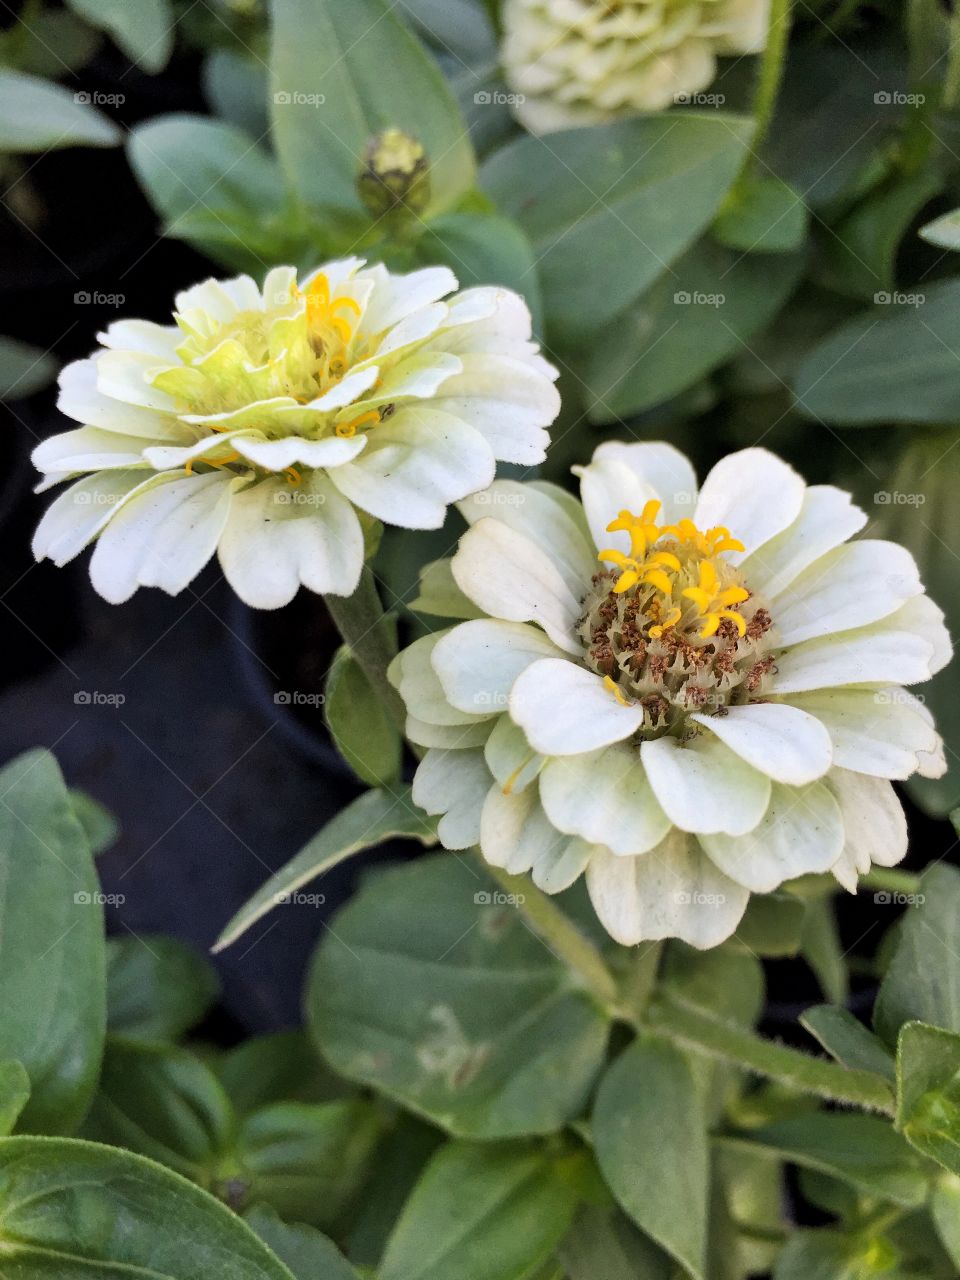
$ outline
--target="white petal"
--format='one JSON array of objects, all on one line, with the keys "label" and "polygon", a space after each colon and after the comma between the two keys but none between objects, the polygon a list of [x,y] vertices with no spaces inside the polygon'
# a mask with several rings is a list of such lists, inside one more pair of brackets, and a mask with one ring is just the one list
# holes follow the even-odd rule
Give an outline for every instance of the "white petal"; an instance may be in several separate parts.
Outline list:
[{"label": "white petal", "polygon": [[546,758],[532,750],[522,730],[505,715],[498,718],[492,732],[485,742],[484,752],[488,767],[505,794],[520,793],[536,779],[546,762]]},{"label": "white petal", "polygon": [[48,558],[61,567],[78,554],[113,516],[123,503],[141,490],[160,482],[162,478],[156,473],[130,470],[102,472],[85,477],[60,494],[47,509],[34,534],[32,549],[37,560]]},{"label": "white petal", "polygon": [[497,459],[527,465],[534,465],[543,461],[549,441],[547,427],[554,422],[560,410],[560,397],[551,379],[545,376],[535,364],[514,356],[462,352],[462,372],[446,381],[435,401],[437,407],[460,417],[480,432],[488,442]]},{"label": "white petal", "polygon": [[125,403],[160,412],[176,413],[176,402],[172,396],[153,386],[151,380],[164,366],[164,362],[153,356],[145,354],[105,350],[96,358],[97,388],[102,394]]},{"label": "white petal", "polygon": [[453,576],[461,590],[487,614],[508,621],[537,622],[556,644],[569,653],[580,654],[582,646],[574,633],[580,610],[580,603],[570,590],[558,568],[548,556],[528,538],[495,518],[483,518],[463,535],[451,564]]},{"label": "white petal", "polygon": [[212,557],[227,518],[232,490],[240,481],[220,472],[202,476],[171,476],[122,505],[100,534],[90,564],[91,582],[99,594],[115,605],[128,600],[140,586],[158,586],[173,596],[183,590]]},{"label": "white petal", "polygon": [[350,405],[358,399],[378,381],[380,371],[377,366],[368,364],[360,368],[350,371],[324,393],[303,405],[297,405],[298,409],[305,409],[328,412]]},{"label": "white petal", "polygon": [[[375,406],[412,398],[434,398],[441,387],[462,370],[462,361],[452,354],[422,350],[406,357],[395,366],[383,372],[381,384],[374,390],[373,394],[364,398],[363,405]],[[437,403],[434,407],[443,408],[448,407]]]},{"label": "white petal", "polygon": [[767,808],[771,789],[770,779],[750,766],[713,735],[702,735],[683,745],[676,738],[666,737],[641,743],[641,758],[658,801],[673,823],[685,831],[742,835],[757,825]]},{"label": "white petal", "polygon": [[494,726],[507,719],[501,716],[500,721],[486,720],[465,725],[435,725],[408,714],[406,721],[406,735],[412,742],[425,747],[434,747],[450,749],[464,749],[485,744]]},{"label": "white petal", "polygon": [[906,854],[908,842],[906,819],[900,802],[888,781],[841,769],[833,769],[826,780],[839,805],[844,822],[846,835],[845,847],[862,873],[872,864],[888,867],[898,864]]},{"label": "white petal", "polygon": [[366,335],[382,333],[410,315],[446,296],[458,288],[458,280],[448,267],[429,267],[405,275],[389,273],[379,264],[362,273],[361,278],[368,277],[374,279],[375,285],[360,325],[360,331]]},{"label": "white petal", "polygon": [[231,446],[245,458],[269,470],[278,472],[298,464],[313,468],[340,466],[355,459],[365,448],[368,437],[361,435],[346,439],[332,437],[316,440],[310,440],[297,436],[290,436],[280,439],[268,440],[261,436],[241,434],[230,435]]},{"label": "white petal", "polygon": [[810,873],[828,872],[841,855],[844,844],[844,824],[839,807],[824,781],[801,787],[773,784],[769,806],[760,823],[745,835],[734,837],[723,834],[704,834],[699,837],[701,845],[713,862],[736,882],[756,893],[770,893],[785,881]]},{"label": "white petal", "polygon": [[144,456],[144,447],[147,443],[142,437],[122,435],[117,432],[88,427],[84,427],[48,437],[35,448],[32,455],[33,464],[40,471],[64,475],[115,467],[126,468],[149,465]]},{"label": "white petal", "polygon": [[770,602],[770,611],[776,623],[778,643],[788,645],[873,623],[892,614],[907,600],[923,591],[916,563],[908,551],[895,543],[876,540],[863,540],[835,548],[818,559]]},{"label": "white petal", "polygon": [[816,717],[826,728],[832,740],[834,764],[842,768],[889,779],[905,779],[918,770],[923,756],[937,751],[940,739],[931,722],[917,712],[915,702],[905,690],[894,687],[881,689],[840,689],[794,695],[793,702]]},{"label": "white petal", "polygon": [[473,847],[480,839],[480,814],[492,779],[485,764],[482,750],[445,750],[429,749],[419,764],[413,781],[412,794],[413,801],[431,815],[444,814],[438,826],[438,835],[445,848],[457,850]]},{"label": "white petal", "polygon": [[370,358],[377,363],[387,356],[396,354],[411,346],[421,343],[439,330],[448,317],[449,309],[445,303],[437,303],[422,308],[407,316],[392,327],[375,347]]},{"label": "white petal", "polygon": [[790,526],[800,514],[805,486],[799,474],[772,453],[760,448],[749,448],[726,456],[710,471],[702,486],[693,519],[698,528],[705,530],[715,526],[727,526],[732,536],[745,544],[746,551],[726,554],[731,564],[738,562]]},{"label": "white petal", "polygon": [[544,657],[561,657],[560,651],[542,632],[528,625],[491,619],[467,621],[456,627],[437,644],[432,653],[432,662],[448,700],[460,710],[472,713],[507,710],[510,691],[517,677],[532,663]]},{"label": "white petal", "polygon": [[449,504],[490,483],[496,470],[493,455],[483,437],[460,419],[417,403],[398,409],[395,415],[369,433],[367,447],[357,460],[338,467],[330,475],[339,490],[369,514],[398,527],[424,529],[442,527]]},{"label": "white petal", "polygon": [[853,684],[911,684],[930,679],[934,650],[932,644],[907,630],[894,630],[889,618],[880,623],[854,631],[807,641],[789,650],[777,659],[777,667],[771,682],[771,693],[782,695]]},{"label": "white petal", "polygon": [[616,941],[627,946],[674,936],[702,950],[717,945],[733,934],[747,905],[749,892],[718,871],[693,838],[675,829],[653,850],[637,858],[619,857],[598,845],[587,868],[587,884],[593,905],[602,924]]},{"label": "white petal", "polygon": [[294,489],[281,478],[271,478],[250,486],[235,495],[219,548],[220,563],[231,586],[244,602],[256,608],[279,608],[295,596],[301,584],[314,592],[349,595],[357,588],[364,557],[363,533],[356,513],[321,471],[306,474],[300,487]]},{"label": "white petal", "polygon": [[690,718],[708,729],[745,761],[776,781],[796,786],[812,782],[826,773],[832,763],[832,746],[829,733],[813,715],[788,704],[757,703],[730,707],[721,715],[692,714]]},{"label": "white petal", "polygon": [[620,511],[625,509],[639,515],[646,502],[657,497],[653,487],[639,478],[635,471],[620,458],[608,457],[591,463],[580,471],[581,498],[594,543],[598,551],[612,548],[628,554],[630,547],[630,537],[625,531],[607,532],[607,526],[617,518]]},{"label": "white petal", "polygon": [[388,677],[398,690],[412,716],[433,725],[448,726],[472,725],[489,720],[496,713],[492,710],[482,715],[469,714],[456,709],[449,703],[432,664],[432,653],[437,644],[450,633],[449,629],[419,638],[397,655],[388,668]]},{"label": "white petal", "polygon": [[662,509],[657,518],[660,523],[672,523],[691,514],[697,499],[697,484],[695,472],[687,457],[673,446],[663,442],[628,443],[619,441],[606,441],[594,451],[590,465],[612,458],[625,463],[645,486],[651,488],[662,503]]},{"label": "white petal", "polygon": [[624,706],[605,688],[601,677],[565,659],[546,658],[533,663],[515,681],[510,696],[510,716],[524,731],[532,747],[544,755],[578,755],[627,738],[639,728],[643,721],[643,708],[638,704]]},{"label": "white petal", "polygon": [[183,334],[176,325],[164,326],[148,321],[131,319],[117,321],[109,325],[105,331],[96,335],[103,346],[113,349],[136,351],[158,357],[164,364],[172,364],[178,361],[176,350],[183,340]]},{"label": "white petal", "polygon": [[97,388],[97,357],[72,362],[62,370],[58,380],[60,389],[57,406],[62,413],[86,425],[143,437],[150,441],[170,439],[181,443],[184,429],[173,415],[111,398]]},{"label": "white petal", "polygon": [[581,873],[591,856],[591,847],[582,841],[559,832],[548,822],[538,798],[536,787],[530,787],[518,794],[505,794],[498,785],[489,792],[483,807],[480,838],[481,850],[487,861],[514,874],[531,871],[535,883],[546,892],[557,893],[570,886]]},{"label": "white petal", "polygon": [[799,516],[787,529],[744,558],[741,565],[745,579],[752,589],[770,598],[782,591],[805,569],[835,547],[845,542],[865,526],[867,515],[853,504],[849,494],[828,484],[806,488]]},{"label": "white petal", "polygon": [[657,801],[635,746],[620,743],[581,755],[551,758],[542,772],[540,783],[541,801],[550,820],[558,829],[579,835],[590,842],[604,845],[617,855],[634,855],[646,853],[662,840],[672,824]]},{"label": "white petal", "polygon": [[[895,629],[903,628],[914,635],[920,637],[931,645],[933,652],[930,667],[931,674],[935,674],[949,663],[953,655],[953,647],[942,609],[927,595],[912,598],[879,626],[888,625]],[[910,683],[905,678],[900,683]]]},{"label": "white petal", "polygon": [[488,488],[463,500],[458,506],[469,525],[488,517],[499,521],[536,544],[559,570],[572,594],[580,600],[599,566],[579,504],[556,486],[502,479],[494,481]]},{"label": "white petal", "polygon": [[[203,311],[222,324],[233,319],[240,306],[238,302],[236,292],[225,287],[227,281],[218,281],[212,277],[176,294],[175,305],[177,313],[181,314],[191,311]],[[260,310],[260,294],[254,285],[254,293],[256,298],[255,307]]]}]

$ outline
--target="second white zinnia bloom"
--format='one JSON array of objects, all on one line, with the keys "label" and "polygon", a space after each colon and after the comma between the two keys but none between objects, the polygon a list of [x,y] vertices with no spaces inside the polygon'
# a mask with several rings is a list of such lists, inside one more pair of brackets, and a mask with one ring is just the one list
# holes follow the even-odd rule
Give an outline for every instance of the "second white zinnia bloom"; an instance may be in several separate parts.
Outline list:
[{"label": "second white zinnia bloom", "polygon": [[300,282],[293,267],[270,270],[261,290],[250,277],[207,281],[178,295],[173,326],[131,319],[114,323],[99,338],[104,349],[63,369],[58,408],[82,426],[44,441],[32,455],[47,487],[67,479],[75,482],[52,504],[35,534],[34,553],[62,565],[95,540],[90,572],[95,588],[112,603],[127,600],[139,586],[157,586],[174,595],[185,588],[215,552],[236,594],[253,607],[274,608],[289,602],[301,584],[319,593],[352,594],[363,566],[365,529],[375,520],[412,529],[439,528],[449,504],[491,483],[497,460],[535,465],[544,458],[549,426],[560,410],[554,371],[532,342],[530,314],[519,295],[498,287],[459,291],[452,271],[436,266],[401,276],[354,258],[326,264]]},{"label": "second white zinnia bloom", "polygon": [[797,472],[762,448],[729,455],[710,472],[699,492],[688,460],[667,444],[608,444],[580,471],[582,504],[551,484],[501,481],[461,505],[470,526],[455,556],[425,571],[420,608],[464,622],[413,643],[395,662],[391,674],[408,706],[410,738],[428,748],[414,781],[415,801],[440,818],[440,839],[450,849],[479,844],[487,860],[557,893],[585,873],[594,908],[612,936],[625,944],[675,935],[698,947],[714,946],[735,931],[751,892],[766,893],[803,874],[831,872],[850,890],[873,863],[892,866],[906,853],[906,824],[890,780],[944,772],[943,746],[925,706],[903,687],[927,680],[952,653],[941,612],[926,596],[910,553],[892,542],[851,539],[867,521],[847,494],[829,485],[806,486]]},{"label": "second white zinnia bloom", "polygon": [[504,0],[502,58],[509,87],[518,95],[515,109],[522,122],[536,134],[644,111],[657,111],[707,90],[717,73],[717,56],[759,53],[766,46],[771,0]]}]

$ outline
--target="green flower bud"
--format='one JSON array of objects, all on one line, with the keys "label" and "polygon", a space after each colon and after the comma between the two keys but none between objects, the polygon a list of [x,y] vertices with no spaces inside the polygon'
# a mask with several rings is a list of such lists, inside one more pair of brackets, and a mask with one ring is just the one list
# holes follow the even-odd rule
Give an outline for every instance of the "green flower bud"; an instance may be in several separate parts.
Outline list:
[{"label": "green flower bud", "polygon": [[397,128],[391,127],[372,137],[367,144],[364,153],[364,161],[357,183],[359,194],[366,208],[373,217],[379,218],[400,210],[417,215],[426,208],[430,193],[428,162],[424,148],[416,139]]}]

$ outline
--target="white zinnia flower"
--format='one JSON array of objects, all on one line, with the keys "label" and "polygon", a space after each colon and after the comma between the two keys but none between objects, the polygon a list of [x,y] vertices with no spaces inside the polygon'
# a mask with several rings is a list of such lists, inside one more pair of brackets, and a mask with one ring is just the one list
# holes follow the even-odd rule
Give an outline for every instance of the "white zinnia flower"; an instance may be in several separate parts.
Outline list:
[{"label": "white zinnia flower", "polygon": [[454,274],[443,266],[399,276],[355,258],[326,264],[298,285],[293,267],[270,270],[261,292],[250,277],[206,281],[176,296],[175,326],[127,319],[113,324],[99,338],[106,350],[65,367],[58,407],[83,426],[43,441],[32,457],[46,476],[41,488],[84,474],[50,506],[35,535],[34,554],[63,565],[96,538],[90,573],[95,588],[112,603],[127,600],[139,586],[159,586],[173,595],[185,588],[215,552],[232,589],[250,605],[271,609],[289,602],[301,584],[317,592],[348,595],[355,591],[364,560],[364,527],[371,519],[416,530],[442,526],[448,504],[490,484],[497,460],[531,464],[544,458],[548,426],[560,411],[554,371],[532,343],[530,314],[521,298],[504,288],[473,288],[442,300],[458,287]]},{"label": "white zinnia flower", "polygon": [[419,608],[465,622],[415,642],[397,658],[390,672],[408,707],[410,738],[428,748],[415,777],[413,798],[439,821],[440,840],[450,849],[479,845],[488,862],[514,873],[527,871],[546,892],[563,891],[584,871],[594,907],[607,930],[624,945],[674,935],[698,947],[714,946],[735,931],[751,892],[766,893],[801,874],[831,872],[851,891],[873,862],[888,867],[905,856],[905,817],[889,780],[943,774],[943,747],[926,708],[902,687],[928,679],[952,653],[941,612],[924,593],[912,556],[895,543],[853,538],[867,520],[845,492],[828,485],[811,486],[776,456],[755,447],[729,456],[712,469],[699,492],[688,460],[667,444],[607,444],[580,470],[582,504],[552,484],[502,481],[460,505],[470,525],[454,557],[426,569]]},{"label": "white zinnia flower", "polygon": [[756,53],[765,47],[769,22],[770,0],[506,0],[503,11],[504,38],[501,52],[508,84],[519,97],[515,113],[532,132],[541,133],[638,112],[660,110],[706,89],[715,77],[717,55]]}]

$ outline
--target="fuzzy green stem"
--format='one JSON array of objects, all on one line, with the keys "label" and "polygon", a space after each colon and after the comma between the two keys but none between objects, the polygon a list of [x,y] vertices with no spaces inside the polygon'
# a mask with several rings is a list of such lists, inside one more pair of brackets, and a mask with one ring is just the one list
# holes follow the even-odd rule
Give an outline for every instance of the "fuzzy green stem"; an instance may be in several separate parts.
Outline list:
[{"label": "fuzzy green stem", "polygon": [[770,127],[774,114],[785,68],[792,18],[792,0],[772,0],[767,42],[762,58],[754,94],[752,111],[756,126],[752,144],[754,152],[758,151]]},{"label": "fuzzy green stem", "polygon": [[837,1064],[765,1039],[751,1032],[722,1021],[687,1004],[660,999],[651,1006],[647,1020],[649,1026],[678,1045],[712,1058],[731,1063],[777,1081],[793,1089],[825,1099],[893,1116],[895,1111],[892,1090],[883,1079],[868,1072],[848,1069]]},{"label": "fuzzy green stem", "polygon": [[402,732],[405,726],[406,715],[402,699],[387,678],[387,667],[397,651],[394,630],[385,613],[370,569],[365,565],[356,592],[350,597],[330,595],[324,597],[327,608],[344,642],[363,671],[375,692],[381,698],[390,715]]},{"label": "fuzzy green stem", "polygon": [[553,901],[535,886],[527,876],[514,876],[483,861],[483,869],[505,892],[516,897],[517,906],[532,930],[597,999],[599,1003],[612,1012],[617,1000],[617,985],[598,950]]},{"label": "fuzzy green stem", "polygon": [[920,877],[912,873],[890,868],[882,868],[874,867],[860,878],[860,887],[868,889],[886,891],[901,894],[916,894],[920,888]]}]

